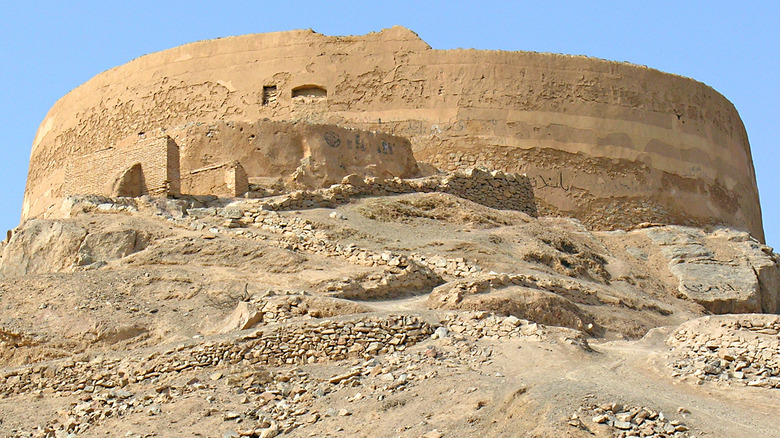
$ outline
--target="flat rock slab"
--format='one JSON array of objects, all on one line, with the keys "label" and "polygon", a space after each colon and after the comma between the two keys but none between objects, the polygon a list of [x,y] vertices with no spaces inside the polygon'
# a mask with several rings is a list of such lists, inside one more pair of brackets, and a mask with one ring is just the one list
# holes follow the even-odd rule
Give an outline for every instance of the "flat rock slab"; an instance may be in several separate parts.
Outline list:
[{"label": "flat rock slab", "polygon": [[754,240],[746,233],[730,229],[720,229],[710,232],[695,228],[680,226],[667,226],[642,230],[658,248],[668,263],[671,273],[679,280],[678,289],[680,294],[700,304],[713,313],[736,313],[777,312],[777,301],[778,268],[770,249]]}]

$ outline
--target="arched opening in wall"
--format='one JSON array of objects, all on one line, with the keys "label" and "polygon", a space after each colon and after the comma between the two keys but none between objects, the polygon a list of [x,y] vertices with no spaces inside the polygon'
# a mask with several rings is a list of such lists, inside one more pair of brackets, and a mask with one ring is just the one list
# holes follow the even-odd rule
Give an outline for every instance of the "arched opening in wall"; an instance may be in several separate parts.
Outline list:
[{"label": "arched opening in wall", "polygon": [[308,84],[296,87],[292,89],[292,97],[294,98],[298,97],[319,98],[327,98],[327,92],[325,88],[317,85]]}]

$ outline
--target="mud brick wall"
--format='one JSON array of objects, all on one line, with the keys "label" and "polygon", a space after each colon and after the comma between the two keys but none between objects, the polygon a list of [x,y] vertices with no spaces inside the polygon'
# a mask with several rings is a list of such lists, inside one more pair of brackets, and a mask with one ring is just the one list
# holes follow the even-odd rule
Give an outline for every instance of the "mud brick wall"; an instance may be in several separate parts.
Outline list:
[{"label": "mud brick wall", "polygon": [[[764,240],[760,206],[747,133],[736,109],[725,97],[703,83],[642,66],[583,57],[518,51],[434,50],[409,29],[396,27],[360,36],[325,36],[309,30],[250,35],[202,41],[147,55],[100,74],[59,99],[42,122],[33,144],[21,218],[33,217],[58,204],[63,164],[71,157],[97,151],[130,135],[164,131],[182,147],[182,169],[190,170],[239,159],[250,177],[264,177],[270,161],[279,169],[298,168],[300,158],[313,157],[306,176],[325,168],[330,183],[339,167],[320,162],[312,151],[319,150],[353,159],[361,167],[337,175],[364,174],[368,164],[384,165],[391,154],[397,164],[401,141],[386,149],[370,148],[365,135],[330,135],[347,128],[405,139],[416,160],[449,172],[475,167],[529,175],[542,214],[577,218],[592,230],[626,229],[645,222],[694,226],[723,225],[750,231],[759,241]],[[268,128],[246,131],[250,124],[260,121],[336,126],[318,131]],[[268,140],[266,133],[298,131],[305,142]],[[388,169],[389,176],[377,171],[373,176],[407,178],[413,176]],[[180,125],[188,128],[175,134]]]},{"label": "mud brick wall", "polygon": [[190,195],[211,195],[231,197],[239,196],[249,191],[248,177],[242,165],[235,160],[234,162],[224,163],[190,171],[182,179],[182,193]]},{"label": "mud brick wall", "polygon": [[137,163],[141,164],[143,175],[141,183],[141,193],[151,195],[180,194],[179,157],[178,146],[169,136],[139,140],[135,142],[123,141],[116,146],[72,159],[66,164],[63,189],[65,195],[75,195],[92,194],[110,196],[110,186],[121,173]]}]

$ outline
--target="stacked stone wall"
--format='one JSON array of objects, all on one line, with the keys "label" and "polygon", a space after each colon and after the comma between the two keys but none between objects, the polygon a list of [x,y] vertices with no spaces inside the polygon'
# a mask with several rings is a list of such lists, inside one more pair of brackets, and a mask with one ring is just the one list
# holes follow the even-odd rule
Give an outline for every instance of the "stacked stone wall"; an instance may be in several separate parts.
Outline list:
[{"label": "stacked stone wall", "polygon": [[170,138],[165,136],[151,139],[143,139],[133,143],[126,141],[116,146],[72,159],[66,164],[63,189],[66,196],[92,194],[110,196],[110,186],[119,175],[137,163],[141,165],[143,175],[141,181],[141,195],[157,195],[178,194],[180,189],[179,172],[179,156],[178,145]]},{"label": "stacked stone wall", "polygon": [[369,177],[365,179],[353,174],[343,179],[342,184],[336,184],[326,189],[307,191],[298,191],[271,199],[264,203],[263,208],[276,211],[287,210],[297,210],[309,208],[329,208],[347,202],[352,198],[371,196],[385,196],[389,195],[421,192],[425,193],[434,192],[449,193],[491,208],[520,211],[533,216],[537,216],[537,211],[532,184],[527,176],[496,171],[489,172],[479,169],[471,169],[467,171],[416,179],[396,179],[386,180]]}]

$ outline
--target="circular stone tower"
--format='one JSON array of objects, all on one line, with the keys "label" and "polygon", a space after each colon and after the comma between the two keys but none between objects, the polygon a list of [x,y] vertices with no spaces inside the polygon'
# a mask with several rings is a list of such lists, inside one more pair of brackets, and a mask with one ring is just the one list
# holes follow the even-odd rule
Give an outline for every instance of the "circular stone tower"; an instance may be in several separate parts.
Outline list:
[{"label": "circular stone tower", "polygon": [[[584,57],[542,53],[465,50],[434,50],[408,29],[397,27],[361,36],[330,37],[307,30],[251,35],[198,42],[147,55],[100,74],[61,98],[50,110],[34,139],[22,215],[23,219],[47,213],[62,198],[67,163],[113,146],[130,137],[152,132],[177,132],[192,124],[251,123],[263,120],[336,125],[408,138],[416,159],[446,171],[476,166],[526,173],[533,183],[541,214],[574,216],[593,229],[625,228],[644,222],[697,225],[722,224],[747,230],[763,241],[759,200],[747,135],[737,112],[727,99],[701,82],[636,65]],[[231,136],[231,142],[213,142],[205,162],[227,151],[251,150],[261,141],[274,148],[273,138]],[[182,156],[187,155],[187,143],[179,144]],[[245,169],[253,169],[252,163],[241,163]]]}]

